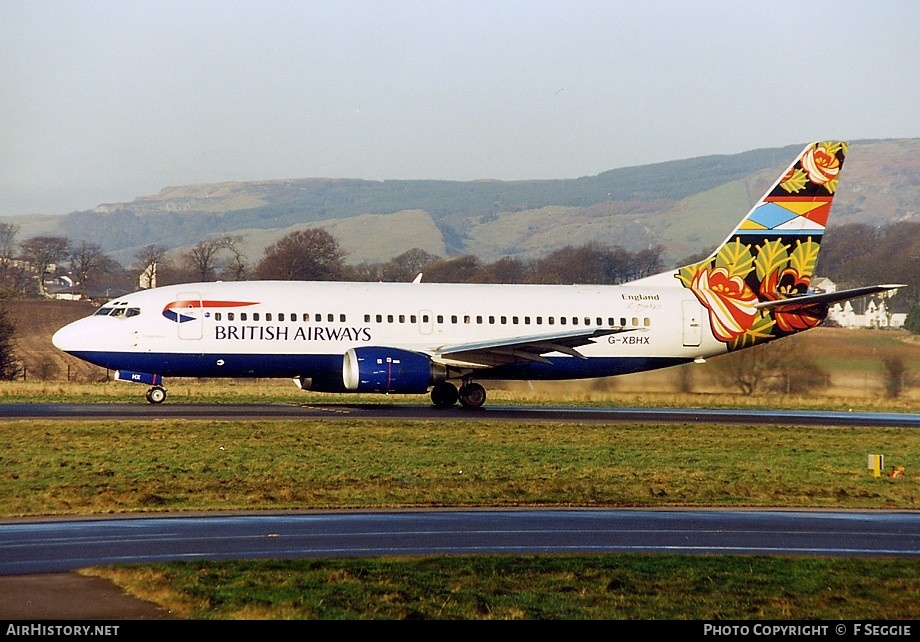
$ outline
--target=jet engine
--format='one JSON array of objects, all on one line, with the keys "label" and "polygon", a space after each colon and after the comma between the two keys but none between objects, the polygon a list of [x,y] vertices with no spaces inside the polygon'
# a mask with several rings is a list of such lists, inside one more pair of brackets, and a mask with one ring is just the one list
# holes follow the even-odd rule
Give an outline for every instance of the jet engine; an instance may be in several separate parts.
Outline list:
[{"label": "jet engine", "polygon": [[343,366],[343,381],[346,389],[353,392],[401,393],[411,394],[427,392],[429,386],[447,379],[446,367],[432,362],[427,355],[394,348],[378,347],[359,347],[346,350]]}]

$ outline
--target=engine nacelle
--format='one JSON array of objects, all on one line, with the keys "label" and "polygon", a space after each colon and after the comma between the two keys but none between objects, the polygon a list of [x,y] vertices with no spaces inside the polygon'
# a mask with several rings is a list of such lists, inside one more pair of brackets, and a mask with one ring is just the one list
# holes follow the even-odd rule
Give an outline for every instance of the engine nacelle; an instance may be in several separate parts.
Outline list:
[{"label": "engine nacelle", "polygon": [[397,393],[413,394],[426,392],[429,386],[446,379],[446,367],[433,363],[427,355],[395,348],[377,347],[359,347],[346,350],[343,366],[343,382],[348,391],[358,392]]}]

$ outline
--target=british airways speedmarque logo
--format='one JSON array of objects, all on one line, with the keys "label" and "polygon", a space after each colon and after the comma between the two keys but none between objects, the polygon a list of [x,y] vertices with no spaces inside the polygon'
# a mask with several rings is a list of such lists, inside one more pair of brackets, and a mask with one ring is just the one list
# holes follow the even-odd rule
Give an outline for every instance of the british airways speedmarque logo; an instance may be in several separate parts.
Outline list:
[{"label": "british airways speedmarque logo", "polygon": [[[218,309],[232,307],[242,307],[246,306],[257,305],[259,302],[223,301],[195,300],[179,300],[171,302],[163,308],[162,315],[171,321],[182,323],[194,320],[198,317],[192,311],[200,309]],[[185,310],[190,312],[184,315]]]}]

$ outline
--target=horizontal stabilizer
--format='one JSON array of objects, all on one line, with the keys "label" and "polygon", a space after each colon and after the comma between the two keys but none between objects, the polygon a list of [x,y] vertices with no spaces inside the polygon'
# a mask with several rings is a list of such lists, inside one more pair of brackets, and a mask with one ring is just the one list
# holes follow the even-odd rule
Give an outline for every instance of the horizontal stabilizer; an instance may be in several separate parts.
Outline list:
[{"label": "horizontal stabilizer", "polygon": [[799,307],[805,305],[827,305],[835,302],[848,300],[882,292],[908,287],[902,284],[885,284],[817,294],[809,294],[754,303],[753,306],[758,309],[772,309],[786,307]]}]

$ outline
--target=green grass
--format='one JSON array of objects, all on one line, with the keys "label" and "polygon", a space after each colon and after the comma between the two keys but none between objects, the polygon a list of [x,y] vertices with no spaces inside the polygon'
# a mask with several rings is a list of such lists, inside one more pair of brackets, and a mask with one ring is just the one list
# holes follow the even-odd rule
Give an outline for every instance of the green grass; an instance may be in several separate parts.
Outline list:
[{"label": "green grass", "polygon": [[[894,429],[686,425],[614,425],[471,421],[340,421],[307,421],[8,421],[0,424],[0,515],[79,515],[173,511],[458,506],[522,506],[665,507],[688,506],[916,509],[920,500],[920,432]],[[645,555],[576,555],[351,559],[214,563],[198,562],[95,568],[82,571],[110,579],[131,594],[158,603],[181,619],[916,619],[920,613],[920,562],[912,559],[837,559],[776,557]],[[905,478],[873,477],[866,467],[867,453],[884,453],[887,465],[905,465]]]},{"label": "green grass", "polygon": [[91,573],[132,586],[137,594],[167,605],[175,617],[191,619],[395,619],[660,620],[915,620],[920,612],[920,562],[884,559],[796,559],[775,557],[636,555],[492,556],[467,556],[423,558],[161,564],[130,568],[99,568]]},{"label": "green grass", "polygon": [[[105,514],[111,512],[445,506],[724,506],[917,509],[920,504],[920,432],[907,430],[864,428],[821,428],[701,425],[612,425],[461,420],[399,421],[337,421],[133,421],[10,421],[0,424],[0,438],[6,447],[0,457],[0,515]],[[869,453],[885,455],[886,466],[905,466],[906,478],[871,478],[865,465]]]},{"label": "green grass", "polygon": [[[578,424],[436,419],[428,421],[206,421],[202,420],[94,421],[0,421],[0,516],[81,515],[175,511],[392,508],[438,506],[759,507],[916,510],[920,501],[920,432],[894,429],[740,425]],[[913,559],[843,559],[731,556],[630,555],[574,555],[348,559],[248,562],[196,562],[83,569],[83,573],[108,578],[130,593],[161,605],[182,619],[476,619],[907,620],[920,618],[920,562]],[[809,397],[774,395],[743,397],[715,389],[680,395],[651,376],[630,384],[616,380],[547,385],[508,384],[490,388],[490,404],[599,405],[833,409],[917,412],[916,389],[890,400],[876,390],[835,390]],[[170,403],[284,403],[288,404],[429,403],[428,398],[304,394],[287,381],[174,381],[170,381]],[[143,402],[143,387],[120,383],[29,382],[0,383],[0,402]],[[886,466],[905,466],[905,478],[872,477],[865,464],[867,453],[885,454]]]}]

